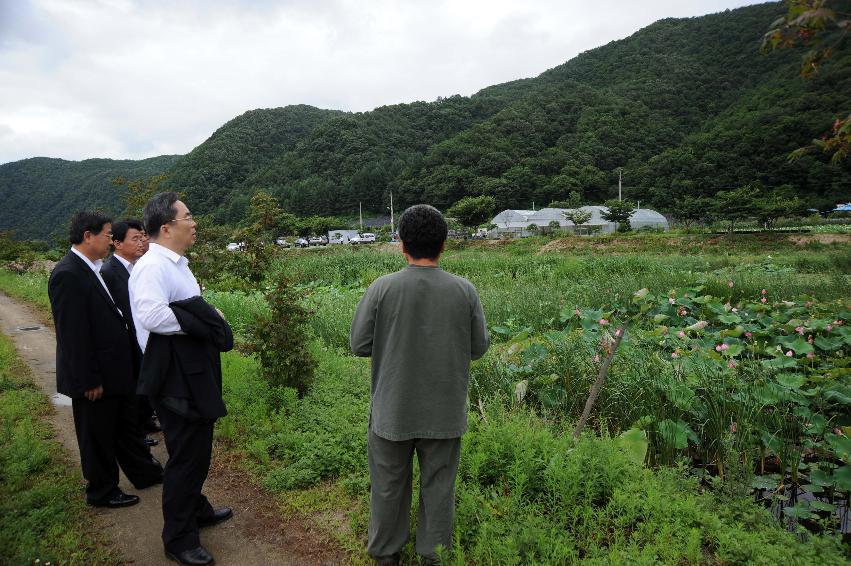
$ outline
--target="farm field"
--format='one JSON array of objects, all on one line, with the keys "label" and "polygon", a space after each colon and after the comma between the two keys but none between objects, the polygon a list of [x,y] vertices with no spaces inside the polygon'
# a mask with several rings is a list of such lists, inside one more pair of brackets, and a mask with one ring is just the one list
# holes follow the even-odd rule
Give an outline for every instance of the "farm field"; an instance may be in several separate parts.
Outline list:
[{"label": "farm field", "polygon": [[[849,532],[851,359],[851,255],[847,241],[794,241],[785,236],[673,236],[654,234],[554,240],[535,238],[506,242],[452,243],[441,266],[472,281],[479,291],[494,341],[489,353],[473,365],[470,390],[470,430],[463,440],[454,547],[446,550],[449,564],[682,563],[848,563]],[[356,303],[373,279],[403,267],[403,257],[392,245],[365,249],[344,248],[278,252],[259,289],[286,275],[309,313],[310,351],[318,364],[315,383],[304,397],[264,381],[255,358],[235,351],[223,357],[225,395],[230,414],[216,426],[217,444],[286,502],[285,510],[307,517],[351,552],[353,563],[364,563],[369,484],[366,457],[366,429],[369,401],[369,364],[348,354],[347,332]],[[262,293],[234,285],[226,272],[206,282],[206,298],[223,310],[239,337],[245,338],[256,314],[266,308]],[[577,442],[571,437],[599,368],[621,328],[625,333],[584,433]],[[46,275],[0,273],[0,290],[44,306]]]}]

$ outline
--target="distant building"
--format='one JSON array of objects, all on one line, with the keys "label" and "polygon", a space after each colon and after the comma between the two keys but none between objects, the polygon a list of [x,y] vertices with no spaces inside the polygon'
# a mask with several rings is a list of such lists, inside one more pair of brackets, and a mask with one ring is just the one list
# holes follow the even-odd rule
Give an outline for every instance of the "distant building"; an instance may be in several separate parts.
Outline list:
[{"label": "distant building", "polygon": [[[557,222],[561,230],[578,230],[573,222],[564,217],[563,213],[571,209],[553,208],[544,208],[536,211],[528,210],[505,210],[496,215],[490,223],[497,226],[488,233],[492,236],[506,234],[511,234],[519,236],[528,236],[535,232],[534,228],[530,231],[529,226],[536,225],[539,232],[548,230],[552,222]],[[667,230],[669,226],[667,219],[657,211],[649,209],[636,209],[630,217],[630,225],[634,231],[646,227]],[[588,222],[581,225],[582,230],[606,233],[616,232],[617,224],[604,220],[601,214],[608,209],[602,206],[582,206],[579,210],[592,213]]]}]

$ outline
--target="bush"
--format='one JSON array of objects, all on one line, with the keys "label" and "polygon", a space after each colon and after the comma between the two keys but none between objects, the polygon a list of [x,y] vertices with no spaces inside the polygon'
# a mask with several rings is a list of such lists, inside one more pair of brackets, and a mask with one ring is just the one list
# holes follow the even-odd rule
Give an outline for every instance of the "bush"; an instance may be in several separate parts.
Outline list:
[{"label": "bush", "polygon": [[275,287],[268,292],[265,297],[269,307],[269,312],[261,312],[256,317],[256,324],[248,330],[248,349],[259,357],[263,375],[272,385],[296,388],[300,397],[305,394],[313,380],[316,364],[307,347],[307,335],[308,313],[298,302],[299,298],[288,279],[281,277]]}]

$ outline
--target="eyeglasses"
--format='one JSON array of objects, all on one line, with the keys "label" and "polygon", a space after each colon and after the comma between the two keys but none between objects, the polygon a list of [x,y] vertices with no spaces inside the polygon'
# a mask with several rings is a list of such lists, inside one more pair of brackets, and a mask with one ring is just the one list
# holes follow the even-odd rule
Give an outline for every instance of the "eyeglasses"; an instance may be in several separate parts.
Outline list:
[{"label": "eyeglasses", "polygon": [[169,223],[173,222],[182,221],[192,221],[193,219],[193,215],[188,213],[185,217],[181,218],[176,218],[170,221],[169,222]]}]

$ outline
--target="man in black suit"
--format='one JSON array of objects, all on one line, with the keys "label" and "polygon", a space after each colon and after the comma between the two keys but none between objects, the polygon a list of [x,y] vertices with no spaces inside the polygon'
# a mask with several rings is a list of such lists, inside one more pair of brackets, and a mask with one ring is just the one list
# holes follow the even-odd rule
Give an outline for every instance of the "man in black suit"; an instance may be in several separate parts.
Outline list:
[{"label": "man in black suit", "polygon": [[76,214],[71,220],[70,233],[71,250],[55,267],[49,279],[48,290],[56,332],[57,348],[56,361],[57,391],[71,397],[76,434],[80,451],[83,474],[87,481],[86,496],[88,503],[93,506],[122,507],[138,503],[138,496],[126,494],[119,489],[119,465],[134,486],[141,489],[162,481],[162,469],[145,445],[136,421],[133,363],[130,333],[125,319],[98,272],[103,259],[108,253],[112,235],[110,219],[97,213],[83,211]]},{"label": "man in black suit", "polygon": [[200,543],[199,527],[209,526],[231,518],[232,510],[226,507],[214,509],[201,491],[209,470],[215,420],[226,414],[221,389],[220,352],[232,348],[233,338],[229,327],[221,315],[201,298],[200,288],[188,265],[186,251],[194,244],[196,224],[186,205],[172,192],[156,194],[147,204],[144,213],[144,224],[151,239],[149,251],[136,263],[130,276],[129,287],[137,338],[144,353],[138,391],[151,399],[161,423],[169,458],[164,471],[163,498],[164,526],[162,536],[166,557],[183,565],[211,565],[214,559]]},{"label": "man in black suit", "polygon": [[[129,298],[128,283],[133,266],[147,249],[146,242],[147,238],[141,222],[134,219],[127,219],[112,224],[112,239],[113,255],[103,262],[100,271],[110,293],[123,314],[131,334],[131,345],[133,352],[134,376],[138,377],[142,358],[142,353],[137,341]],[[143,430],[154,431],[160,430],[153,420],[153,409],[147,396],[137,395],[137,412],[140,426]],[[145,441],[148,446],[155,446],[158,441],[147,437]]]}]

